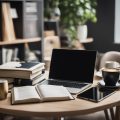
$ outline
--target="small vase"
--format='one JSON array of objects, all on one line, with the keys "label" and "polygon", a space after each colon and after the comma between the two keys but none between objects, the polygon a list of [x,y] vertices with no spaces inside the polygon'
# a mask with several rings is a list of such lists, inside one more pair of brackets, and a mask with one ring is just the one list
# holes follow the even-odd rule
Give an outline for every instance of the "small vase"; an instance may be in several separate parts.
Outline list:
[{"label": "small vase", "polygon": [[86,41],[88,32],[87,25],[79,25],[77,29],[77,37],[80,42],[82,42]]},{"label": "small vase", "polygon": [[60,10],[58,6],[56,6],[52,11],[52,15],[51,13],[52,19],[56,20],[60,20],[61,11]]}]

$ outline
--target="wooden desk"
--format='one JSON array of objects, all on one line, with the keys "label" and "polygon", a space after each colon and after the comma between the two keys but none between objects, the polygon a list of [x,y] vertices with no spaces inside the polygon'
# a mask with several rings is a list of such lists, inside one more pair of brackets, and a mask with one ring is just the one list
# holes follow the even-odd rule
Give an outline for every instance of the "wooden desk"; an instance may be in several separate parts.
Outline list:
[{"label": "wooden desk", "polygon": [[[43,117],[54,117],[58,118],[68,116],[79,115],[83,115],[99,111],[104,110],[107,119],[107,112],[109,109],[113,119],[115,117],[117,118],[113,120],[119,120],[119,114],[120,96],[120,91],[117,91],[116,93],[110,96],[102,101],[98,103],[91,102],[86,100],[78,99],[67,101],[49,102],[39,103],[31,104],[15,105],[11,105],[11,100],[10,94],[8,94],[8,98],[6,100],[0,101],[0,113],[4,113],[9,114],[23,116],[27,116],[34,117],[32,116]],[[116,107],[116,111],[114,115],[113,111],[113,107]]]}]

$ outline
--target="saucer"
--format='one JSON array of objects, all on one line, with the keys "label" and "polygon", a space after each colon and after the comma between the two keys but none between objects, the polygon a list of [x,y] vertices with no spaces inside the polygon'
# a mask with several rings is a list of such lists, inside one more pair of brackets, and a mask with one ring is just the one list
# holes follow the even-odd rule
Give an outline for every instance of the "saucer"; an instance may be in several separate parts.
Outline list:
[{"label": "saucer", "polygon": [[96,76],[102,78],[102,72],[101,71],[97,71],[95,74]]},{"label": "saucer", "polygon": [[104,80],[100,80],[98,83],[98,85],[103,86],[101,87],[112,88],[120,88],[120,82],[118,82],[117,81],[116,86],[105,86],[105,84]]}]

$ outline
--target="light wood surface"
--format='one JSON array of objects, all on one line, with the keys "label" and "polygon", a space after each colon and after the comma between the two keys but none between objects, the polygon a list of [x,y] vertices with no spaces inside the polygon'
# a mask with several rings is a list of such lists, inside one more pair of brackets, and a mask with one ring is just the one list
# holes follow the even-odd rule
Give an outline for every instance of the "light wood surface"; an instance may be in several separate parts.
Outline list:
[{"label": "light wood surface", "polygon": [[87,38],[86,40],[82,41],[79,42],[81,43],[89,43],[93,42],[93,38]]},{"label": "light wood surface", "polygon": [[73,50],[74,48],[77,49],[81,49],[85,50],[84,44],[90,43],[93,42],[93,38],[87,38],[87,39],[83,41],[77,40],[73,40],[71,44],[72,44]]},{"label": "light wood surface", "polygon": [[42,39],[39,37],[35,37],[37,38],[31,38],[21,39],[17,39],[9,41],[4,41],[0,42],[0,46],[4,45],[8,45],[19,44],[25,43],[36,42],[40,41]]},{"label": "light wood surface", "polygon": [[[111,113],[114,114],[112,112],[112,108],[117,106],[117,110],[115,114],[115,116],[113,115],[112,116],[117,118],[120,115],[118,114],[119,108],[118,110],[120,103],[120,91],[117,91],[116,93],[110,96],[102,101],[98,103],[91,102],[86,100],[75,98],[75,100],[66,101],[48,102],[40,103],[30,104],[12,105],[11,104],[11,94],[8,94],[8,98],[4,100],[0,101],[0,113],[6,113],[15,115],[24,116],[30,116],[47,117],[60,117],[76,115],[82,115],[91,113],[103,110],[106,111],[108,109],[110,109]],[[119,119],[116,119],[117,120]]]}]

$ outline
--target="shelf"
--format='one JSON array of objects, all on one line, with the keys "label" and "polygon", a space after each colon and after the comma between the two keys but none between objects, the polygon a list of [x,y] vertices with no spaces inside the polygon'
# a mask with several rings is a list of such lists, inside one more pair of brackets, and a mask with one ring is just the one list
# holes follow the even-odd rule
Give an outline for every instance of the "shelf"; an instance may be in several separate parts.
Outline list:
[{"label": "shelf", "polygon": [[30,38],[22,39],[18,39],[11,41],[4,41],[0,42],[0,46],[5,45],[12,45],[16,44],[29,43],[34,42],[38,42],[42,39],[39,37],[35,37],[37,38]]},{"label": "shelf", "polygon": [[89,43],[93,42],[93,38],[87,38],[86,40],[82,41],[79,42],[81,43]]}]

